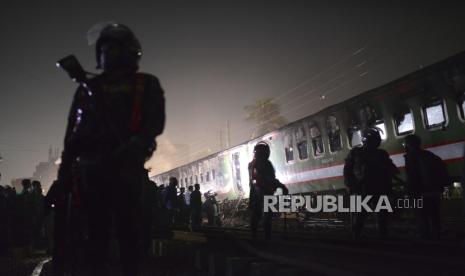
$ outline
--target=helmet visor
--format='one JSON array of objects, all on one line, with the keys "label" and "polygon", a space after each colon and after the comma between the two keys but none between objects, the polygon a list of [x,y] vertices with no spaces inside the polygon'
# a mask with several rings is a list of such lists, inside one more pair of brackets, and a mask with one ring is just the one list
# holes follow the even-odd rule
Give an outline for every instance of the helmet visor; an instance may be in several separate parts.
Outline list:
[{"label": "helmet visor", "polygon": [[105,22],[101,22],[96,24],[89,29],[86,36],[87,37],[87,41],[89,46],[95,45],[99,38],[102,31],[103,30],[107,27],[113,24],[117,24],[116,22],[112,21],[107,21]]}]

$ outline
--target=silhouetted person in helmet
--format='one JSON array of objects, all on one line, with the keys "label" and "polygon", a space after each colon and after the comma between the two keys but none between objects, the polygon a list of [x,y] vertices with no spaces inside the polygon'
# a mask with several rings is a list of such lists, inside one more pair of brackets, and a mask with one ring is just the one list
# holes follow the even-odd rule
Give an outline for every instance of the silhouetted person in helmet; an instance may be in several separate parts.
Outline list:
[{"label": "silhouetted person in helmet", "polygon": [[[60,168],[58,178],[61,185],[68,186],[73,182],[78,181],[83,204],[87,216],[89,231],[89,243],[88,262],[93,275],[109,275],[106,270],[107,256],[111,234],[112,220],[116,231],[124,275],[137,275],[139,254],[138,243],[139,221],[144,181],[148,181],[147,174],[144,164],[156,147],[155,138],[163,132],[165,121],[165,106],[164,93],[157,78],[150,74],[138,72],[142,51],[140,44],[133,32],[126,26],[119,24],[102,25],[99,32],[94,27],[93,32],[98,34],[95,46],[97,67],[104,71],[89,81],[85,87],[80,86],[75,93],[68,119]],[[71,166],[77,166],[78,177],[71,175]]]},{"label": "silhouetted person in helmet", "polygon": [[176,177],[170,177],[169,180],[169,184],[167,188],[165,189],[164,193],[164,197],[165,207],[167,211],[168,226],[171,227],[174,225],[176,212],[179,210],[177,191],[178,181]]},{"label": "silhouetted person in helmet", "polygon": [[276,179],[274,167],[268,159],[270,155],[270,148],[266,142],[259,142],[254,148],[254,158],[248,165],[250,184],[249,207],[251,211],[251,229],[253,238],[257,238],[258,227],[260,220],[264,217],[263,225],[266,239],[271,239],[271,229],[273,212],[268,212],[264,213],[264,195],[273,195],[277,188],[281,188],[286,195],[288,191],[287,188]]},{"label": "silhouetted person in helmet", "polygon": [[192,231],[196,231],[200,230],[202,219],[202,203],[200,189],[200,185],[195,183],[194,188],[194,192],[193,190],[190,196],[191,215],[191,227]]},{"label": "silhouetted person in helmet", "polygon": [[[362,136],[362,146],[353,148],[349,153],[345,161],[344,172],[345,183],[351,194],[359,195],[363,197],[368,196],[373,196],[369,203],[373,210],[381,195],[389,196],[392,191],[392,179],[399,171],[390,158],[388,153],[385,150],[377,148],[381,145],[381,137],[378,130],[374,129],[368,129],[363,131]],[[360,235],[368,213],[362,208],[361,212],[356,214],[355,221],[352,226],[353,235],[356,240]],[[382,210],[377,213],[379,235],[384,238],[387,234],[387,210]]]},{"label": "silhouetted person in helmet", "polygon": [[419,199],[422,198],[423,202],[423,208],[417,208],[417,219],[420,232],[423,238],[430,239],[438,239],[440,236],[441,225],[440,218],[440,206],[441,196],[444,190],[444,187],[449,186],[452,182],[446,167],[441,158],[431,152],[421,148],[421,139],[416,135],[409,135],[405,137],[404,146],[406,151],[405,158],[405,164],[407,179],[407,190],[411,198]]}]

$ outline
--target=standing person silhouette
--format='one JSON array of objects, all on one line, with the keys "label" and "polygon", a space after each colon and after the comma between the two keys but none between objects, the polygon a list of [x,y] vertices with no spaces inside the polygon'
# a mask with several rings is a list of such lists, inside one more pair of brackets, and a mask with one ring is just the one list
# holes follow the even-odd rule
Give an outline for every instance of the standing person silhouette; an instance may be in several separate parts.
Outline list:
[{"label": "standing person silhouette", "polygon": [[[64,149],[58,175],[58,183],[66,190],[72,190],[71,183],[78,183],[79,193],[89,229],[88,264],[92,275],[108,275],[107,267],[107,253],[110,241],[112,227],[116,228],[117,237],[119,244],[122,267],[124,275],[138,275],[139,231],[140,223],[139,218],[144,182],[148,180],[148,173],[144,166],[145,162],[156,148],[155,138],[163,132],[165,121],[165,106],[164,93],[157,78],[151,74],[139,73],[139,61],[142,54],[140,42],[129,28],[121,24],[109,23],[91,29],[93,33],[98,34],[95,45],[97,68],[104,71],[79,87],[75,93],[68,119],[64,142]],[[72,168],[76,168],[77,177],[72,175]]]}]

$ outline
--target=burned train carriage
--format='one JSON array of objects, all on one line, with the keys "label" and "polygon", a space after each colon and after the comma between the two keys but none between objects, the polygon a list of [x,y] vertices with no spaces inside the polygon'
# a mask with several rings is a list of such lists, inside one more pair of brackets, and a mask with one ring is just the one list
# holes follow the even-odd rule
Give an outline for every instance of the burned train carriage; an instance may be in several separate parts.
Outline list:
[{"label": "burned train carriage", "polygon": [[361,94],[348,100],[325,109],[261,137],[153,177],[157,183],[166,184],[170,176],[178,177],[181,187],[199,183],[202,193],[211,190],[217,193],[220,199],[229,198],[248,197],[249,190],[247,165],[253,155],[253,147],[259,140],[266,140],[271,146],[271,160],[275,167],[277,176],[289,189],[291,193],[336,193],[344,190],[343,169],[344,160],[351,148],[361,145],[361,130],[366,127],[377,127],[382,133],[382,148],[388,151],[394,163],[402,170],[404,163],[402,143],[403,137],[414,132],[422,138],[424,147],[438,155],[447,162],[449,171],[456,181],[449,193],[452,197],[461,197],[460,173],[463,165],[463,150],[465,134],[465,52],[450,58],[422,69],[390,83]]}]

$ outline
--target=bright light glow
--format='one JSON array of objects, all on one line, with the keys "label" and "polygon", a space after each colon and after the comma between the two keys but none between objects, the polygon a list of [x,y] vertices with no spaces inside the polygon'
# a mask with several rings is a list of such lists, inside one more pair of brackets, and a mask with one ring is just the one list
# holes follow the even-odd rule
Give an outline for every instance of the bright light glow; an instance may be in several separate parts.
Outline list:
[{"label": "bright light glow", "polygon": [[351,142],[350,140],[351,147],[355,147],[361,145],[362,143],[362,135],[361,130],[358,130],[353,132]]},{"label": "bright light glow", "polygon": [[386,140],[387,139],[387,135],[385,126],[384,122],[380,123],[379,123],[375,125],[376,128],[380,130],[380,135],[382,140]]},{"label": "bright light glow", "polygon": [[453,185],[454,188],[461,188],[461,186],[462,186],[460,182],[454,182]]},{"label": "bright light glow", "polygon": [[428,107],[425,109],[427,118],[428,126],[438,125],[444,123],[445,121],[442,104],[438,104],[438,105]]},{"label": "bright light glow", "polygon": [[414,128],[413,117],[411,112],[404,114],[404,118],[402,122],[398,125],[398,133],[401,134],[413,131]]}]

